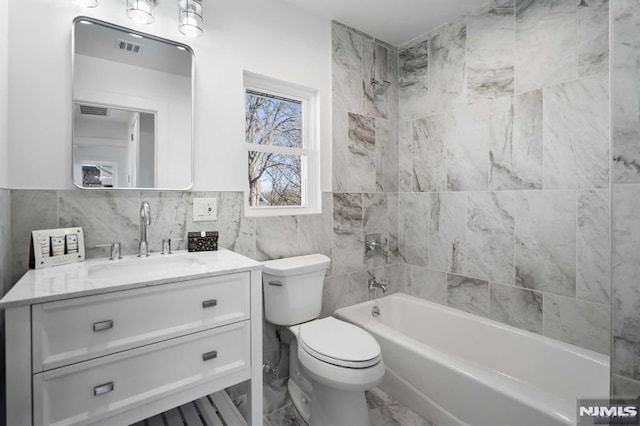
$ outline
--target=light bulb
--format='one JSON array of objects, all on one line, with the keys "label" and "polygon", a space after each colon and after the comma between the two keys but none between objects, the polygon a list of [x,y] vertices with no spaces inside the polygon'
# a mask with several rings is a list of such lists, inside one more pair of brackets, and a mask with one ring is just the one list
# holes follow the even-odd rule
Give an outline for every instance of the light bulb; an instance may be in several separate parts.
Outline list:
[{"label": "light bulb", "polygon": [[179,0],[178,4],[179,6],[179,31],[187,37],[198,37],[203,31],[202,5],[200,0]]},{"label": "light bulb", "polygon": [[128,17],[135,22],[141,24],[151,24],[154,20],[155,0],[127,0],[127,10],[126,12]]}]

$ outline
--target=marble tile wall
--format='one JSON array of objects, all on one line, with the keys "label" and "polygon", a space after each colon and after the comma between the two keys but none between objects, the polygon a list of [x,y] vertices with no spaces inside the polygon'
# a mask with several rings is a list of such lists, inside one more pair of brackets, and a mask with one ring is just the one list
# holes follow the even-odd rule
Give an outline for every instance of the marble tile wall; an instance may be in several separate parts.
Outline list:
[{"label": "marble tile wall", "polygon": [[[609,0],[565,1],[498,0],[469,15],[442,26],[399,50],[398,258],[401,287],[408,293],[606,354],[610,352],[611,257],[610,252],[610,145],[608,64]],[[637,119],[640,101],[633,100],[628,108],[619,107],[620,134],[640,135]],[[620,175],[640,177],[635,165],[637,142],[621,144]],[[620,67],[636,85],[637,64],[633,56],[620,55]],[[618,12],[623,19],[632,20],[625,11]],[[631,38],[639,32],[626,30]]]},{"label": "marble tile wall", "polygon": [[11,278],[10,269],[10,252],[11,254],[10,237],[11,211],[10,206],[10,191],[6,189],[0,189],[0,295],[3,295],[8,289]]},{"label": "marble tile wall", "polygon": [[640,285],[637,278],[640,268],[640,157],[640,84],[638,77],[640,58],[640,3],[630,0],[611,0],[611,29],[612,43],[611,60],[612,64],[611,93],[613,178],[612,197],[613,257],[612,308],[613,312],[613,342],[611,366],[614,395],[640,395]]}]

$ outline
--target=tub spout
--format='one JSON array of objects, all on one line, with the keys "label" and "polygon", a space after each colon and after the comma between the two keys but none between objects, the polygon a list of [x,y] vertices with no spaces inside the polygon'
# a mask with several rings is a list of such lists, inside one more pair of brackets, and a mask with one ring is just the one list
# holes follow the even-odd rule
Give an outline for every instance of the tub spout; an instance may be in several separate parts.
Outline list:
[{"label": "tub spout", "polygon": [[368,282],[368,287],[369,291],[370,291],[377,289],[381,289],[385,294],[387,291],[387,285],[388,284],[379,282],[374,278],[370,278]]}]

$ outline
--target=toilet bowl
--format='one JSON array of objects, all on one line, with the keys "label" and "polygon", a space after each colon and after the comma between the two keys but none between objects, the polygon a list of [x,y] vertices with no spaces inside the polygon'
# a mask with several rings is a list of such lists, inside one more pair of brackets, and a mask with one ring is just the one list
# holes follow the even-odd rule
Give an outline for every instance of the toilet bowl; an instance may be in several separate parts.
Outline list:
[{"label": "toilet bowl", "polygon": [[364,391],[376,386],[383,378],[385,370],[379,345],[373,336],[359,327],[331,317],[317,319],[321,311],[322,289],[325,271],[329,264],[329,258],[321,254],[264,262],[263,283],[265,298],[265,318],[275,324],[287,326],[295,337],[290,346],[290,378],[288,384],[289,393],[294,405],[300,414],[311,426],[360,425],[370,425]]}]

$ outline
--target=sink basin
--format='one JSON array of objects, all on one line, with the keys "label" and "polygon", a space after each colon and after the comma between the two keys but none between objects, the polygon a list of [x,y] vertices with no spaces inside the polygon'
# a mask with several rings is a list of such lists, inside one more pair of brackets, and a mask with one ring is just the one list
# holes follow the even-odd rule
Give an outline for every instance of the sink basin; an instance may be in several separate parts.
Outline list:
[{"label": "sink basin", "polygon": [[157,276],[176,276],[183,275],[187,272],[197,272],[197,270],[206,265],[203,261],[193,256],[187,255],[155,255],[154,257],[142,258],[136,258],[129,260],[114,261],[104,264],[91,265],[88,270],[88,278],[93,279],[110,279],[119,280],[124,279],[137,280]]}]

